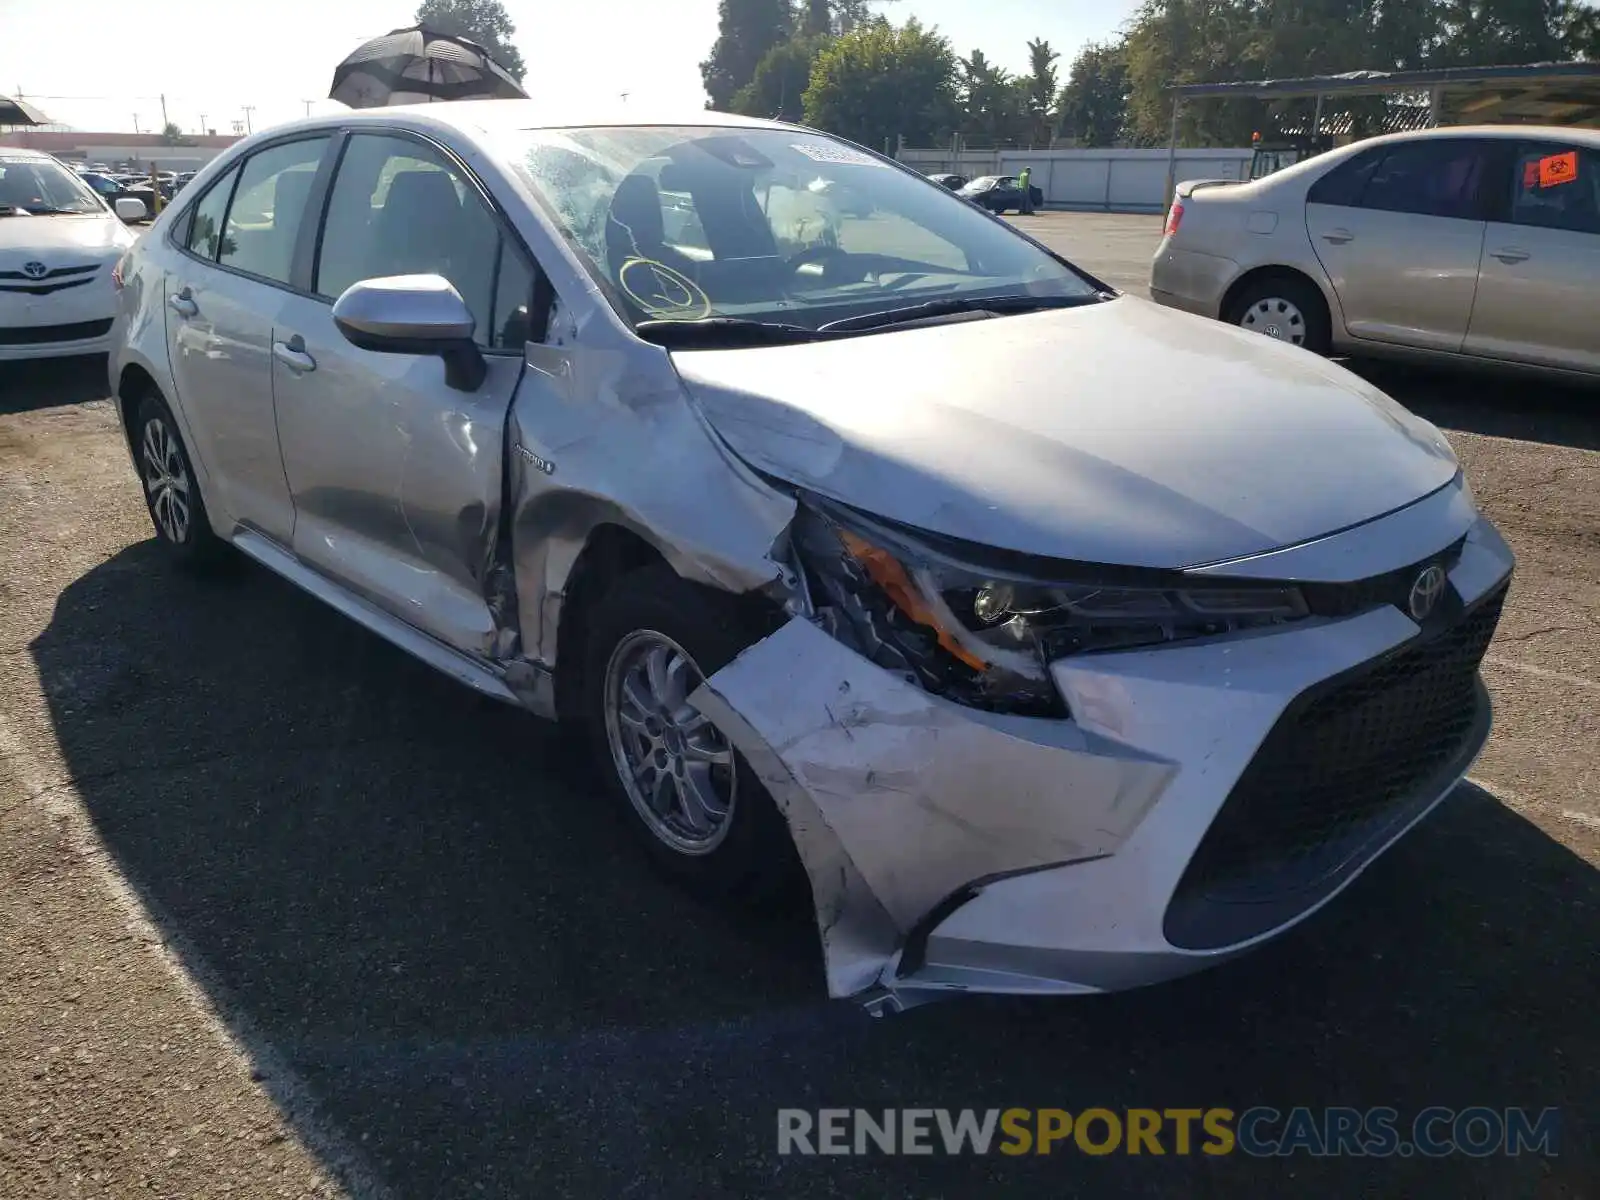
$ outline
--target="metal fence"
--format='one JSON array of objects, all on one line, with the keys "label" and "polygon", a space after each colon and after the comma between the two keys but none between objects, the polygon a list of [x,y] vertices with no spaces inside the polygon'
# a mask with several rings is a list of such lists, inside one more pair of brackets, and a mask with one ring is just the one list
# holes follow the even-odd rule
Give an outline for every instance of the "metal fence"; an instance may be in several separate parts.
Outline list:
[{"label": "metal fence", "polygon": [[[1163,212],[1171,198],[1166,194],[1169,157],[1167,149],[1012,149],[953,152],[950,147],[902,149],[898,158],[907,165],[924,173],[945,172],[971,177],[983,175],[1017,175],[1025,166],[1032,169],[1031,183],[1042,190],[1047,208],[1125,212]],[[1248,148],[1179,149],[1176,161],[1176,182],[1194,179],[1248,179],[1253,150]]]}]

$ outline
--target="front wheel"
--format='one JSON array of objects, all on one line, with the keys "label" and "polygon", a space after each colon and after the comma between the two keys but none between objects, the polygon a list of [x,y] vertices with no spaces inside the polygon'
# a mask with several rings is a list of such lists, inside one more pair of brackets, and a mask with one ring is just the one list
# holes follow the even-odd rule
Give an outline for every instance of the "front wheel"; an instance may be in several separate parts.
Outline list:
[{"label": "front wheel", "polygon": [[1330,317],[1326,303],[1317,288],[1308,281],[1285,275],[1268,277],[1247,285],[1230,307],[1225,320],[1243,329],[1296,345],[1319,354],[1327,354],[1331,347]]},{"label": "front wheel", "polygon": [[624,817],[654,861],[693,892],[718,900],[763,901],[782,895],[797,877],[799,865],[786,825],[773,800],[726,736],[688,698],[705,679],[730,662],[757,637],[730,596],[687,584],[663,564],[633,572],[617,580],[592,615],[584,673],[584,715],[597,764]]}]

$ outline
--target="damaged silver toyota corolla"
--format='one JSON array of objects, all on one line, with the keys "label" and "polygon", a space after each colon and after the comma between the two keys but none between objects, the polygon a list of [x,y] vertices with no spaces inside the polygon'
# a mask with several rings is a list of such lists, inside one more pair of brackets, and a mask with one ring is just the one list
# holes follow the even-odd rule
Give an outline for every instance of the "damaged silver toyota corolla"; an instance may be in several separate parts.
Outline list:
[{"label": "damaged silver toyota corolla", "polygon": [[1302,351],[1118,295],[1001,222],[888,159],[807,129],[713,114],[611,123],[503,101],[375,110],[285,126],[244,141],[207,167],[122,262],[111,377],[156,531],[176,558],[202,563],[230,545],[481,693],[582,726],[615,796],[655,858],[697,890],[746,904],[804,872],[816,909],[830,991],[885,1010],[956,991],[1063,993],[1127,988],[1215,964],[1287,929],[1326,902],[1452,789],[1486,739],[1490,706],[1477,672],[1503,603],[1513,557],[1474,501],[1441,434],[1345,370]]}]

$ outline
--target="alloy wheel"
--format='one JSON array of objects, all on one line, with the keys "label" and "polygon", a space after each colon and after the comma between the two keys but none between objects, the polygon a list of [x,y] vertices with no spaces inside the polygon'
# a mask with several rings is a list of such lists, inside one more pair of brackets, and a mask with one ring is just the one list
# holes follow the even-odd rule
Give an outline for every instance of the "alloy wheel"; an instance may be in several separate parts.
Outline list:
[{"label": "alloy wheel", "polygon": [[619,642],[608,661],[604,683],[604,713],[607,737],[615,768],[638,816],[661,843],[680,853],[693,856],[709,854],[724,840],[730,827],[737,790],[736,764],[731,746],[714,724],[686,699],[705,678],[691,657],[677,642],[658,632],[639,629]]},{"label": "alloy wheel", "polygon": [[185,545],[189,537],[191,513],[191,481],[177,437],[162,418],[153,417],[145,423],[141,445],[142,473],[150,509],[160,531],[174,545]]}]

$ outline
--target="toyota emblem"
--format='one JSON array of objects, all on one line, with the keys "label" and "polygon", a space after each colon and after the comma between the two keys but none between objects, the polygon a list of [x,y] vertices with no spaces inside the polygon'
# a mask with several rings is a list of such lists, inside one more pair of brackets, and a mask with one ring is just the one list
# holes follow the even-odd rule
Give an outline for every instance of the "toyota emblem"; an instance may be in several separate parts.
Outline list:
[{"label": "toyota emblem", "polygon": [[47,267],[42,262],[30,261],[23,265],[22,272],[27,278],[36,280],[44,278],[47,273]]},{"label": "toyota emblem", "polygon": [[1436,564],[1425,567],[1418,575],[1409,591],[1408,605],[1411,617],[1418,622],[1425,620],[1434,610],[1443,594],[1447,584],[1447,578],[1442,568]]}]

